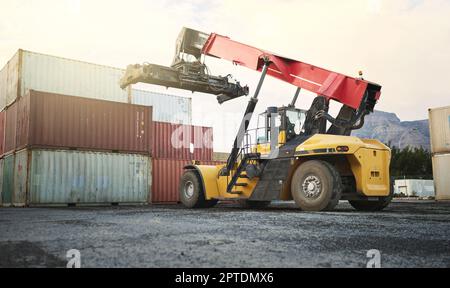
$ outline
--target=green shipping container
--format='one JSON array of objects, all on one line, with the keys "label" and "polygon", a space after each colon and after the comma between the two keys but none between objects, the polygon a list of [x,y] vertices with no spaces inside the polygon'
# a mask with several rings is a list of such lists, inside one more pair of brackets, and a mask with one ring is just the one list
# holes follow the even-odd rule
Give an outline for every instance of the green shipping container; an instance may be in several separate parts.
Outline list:
[{"label": "green shipping container", "polygon": [[3,165],[4,161],[2,157],[0,160],[0,208],[3,204],[3,198],[2,200],[3,196],[2,192],[3,188],[2,190],[3,182]]},{"label": "green shipping container", "polygon": [[15,160],[14,154],[12,154],[5,157],[4,156],[2,168],[3,172],[2,183],[2,205],[5,206],[9,206],[13,203],[12,194],[13,196],[14,184],[14,158]]},{"label": "green shipping container", "polygon": [[15,153],[14,166],[14,179],[13,188],[14,186],[13,193],[13,205],[16,207],[21,207],[26,206],[27,202],[27,183],[28,177],[27,179],[28,173],[28,150],[23,150]]},{"label": "green shipping container", "polygon": [[[28,181],[25,176],[15,178],[22,179],[22,187],[28,182],[29,205],[64,205],[69,203],[86,204],[119,203],[147,203],[151,185],[151,160],[149,156],[134,154],[127,154],[81,151],[45,150],[31,150],[28,157],[30,164],[22,164],[23,167],[29,166]],[[27,194],[19,189],[20,185],[16,185],[19,194]],[[26,159],[24,154],[22,160]]]}]

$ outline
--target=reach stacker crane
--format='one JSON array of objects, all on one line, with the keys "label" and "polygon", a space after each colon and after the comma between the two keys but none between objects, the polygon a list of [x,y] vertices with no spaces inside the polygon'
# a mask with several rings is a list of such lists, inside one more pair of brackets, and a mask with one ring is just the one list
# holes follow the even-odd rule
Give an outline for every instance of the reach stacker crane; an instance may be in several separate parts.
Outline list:
[{"label": "reach stacker crane", "polygon": [[[347,200],[356,210],[369,211],[382,210],[391,202],[393,192],[389,173],[390,149],[377,140],[351,137],[351,131],[363,127],[365,116],[372,112],[381,95],[381,86],[363,79],[351,77],[237,42],[215,33],[208,34],[184,27],[177,40],[175,57],[171,67],[149,64],[129,66],[120,84],[122,88],[134,83],[142,82],[213,94],[217,95],[217,102],[221,103],[250,93],[247,86],[242,87],[238,82],[230,82],[229,77],[211,76],[203,58],[210,56],[227,60],[235,64],[261,72],[261,76],[253,95],[250,99],[226,164],[215,166],[202,165],[198,163],[185,166],[179,188],[181,202],[188,208],[211,208],[220,200],[237,200],[247,207],[260,208],[267,206],[274,200],[294,200],[298,207],[306,211],[332,210],[340,200]],[[259,114],[257,129],[248,130],[266,74],[298,87],[288,106],[278,107],[268,107],[264,113]],[[317,94],[309,110],[295,108],[301,88]],[[341,102],[342,108],[335,118],[328,113],[330,100]],[[327,130],[327,120],[331,124]]]}]

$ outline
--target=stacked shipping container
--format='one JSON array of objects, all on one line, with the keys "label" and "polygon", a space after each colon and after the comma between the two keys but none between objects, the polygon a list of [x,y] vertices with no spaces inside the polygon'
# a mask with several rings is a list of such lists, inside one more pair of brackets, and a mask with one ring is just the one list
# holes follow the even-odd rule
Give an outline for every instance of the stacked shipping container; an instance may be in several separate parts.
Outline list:
[{"label": "stacked shipping container", "polygon": [[205,127],[189,125],[184,125],[160,122],[155,121],[153,124],[153,130],[152,145],[154,148],[152,153],[154,158],[197,160],[212,160],[213,152],[213,129],[210,127]]},{"label": "stacked shipping container", "polygon": [[[24,183],[24,179],[28,179],[30,205],[77,203],[147,203],[151,178],[151,161],[147,155],[134,154],[76,151],[34,150],[30,151],[24,150],[21,153],[25,167],[29,167],[29,177],[24,176],[22,181],[14,181],[18,183]],[[19,187],[14,189],[17,191]]]},{"label": "stacked shipping container", "polygon": [[11,105],[19,98],[23,96],[30,90],[42,91],[59,94],[78,96],[95,99],[149,106],[155,107],[153,116],[155,121],[167,122],[190,125],[192,121],[192,107],[191,98],[182,97],[135,89],[122,90],[118,84],[125,71],[122,69],[75,60],[22,50],[18,50],[12,58],[0,71],[0,111]]},{"label": "stacked shipping container", "polygon": [[[151,167],[150,156],[151,148],[152,108],[143,106],[48,93],[30,90],[25,96],[20,98],[7,108],[5,150],[6,156],[4,161],[2,193],[4,198],[3,203],[18,206],[41,204],[81,203],[86,204],[92,203],[123,202],[146,203],[151,179]],[[80,151],[48,150],[40,150],[44,149],[74,149]],[[93,151],[105,151],[110,153],[99,153]],[[121,195],[115,188],[121,189]],[[50,194],[57,190],[57,195]]]},{"label": "stacked shipping container", "polygon": [[151,147],[152,108],[148,107],[135,105],[48,93],[31,90],[7,109],[6,129],[7,139],[5,146],[5,153],[29,147],[57,148],[61,147],[91,150],[101,150],[150,154]]},{"label": "stacked shipping container", "polygon": [[[77,203],[81,204],[165,202],[178,202],[178,181],[185,165],[196,159],[205,164],[219,164],[212,161],[212,128],[192,126],[191,98],[181,97],[133,89],[123,90],[117,85],[125,70],[27,51],[19,50],[0,72],[0,205],[43,205]],[[153,169],[150,154],[154,154],[157,169]],[[152,173],[156,186],[151,190]],[[141,105],[131,105],[126,102]]]},{"label": "stacked shipping container", "polygon": [[4,153],[5,133],[5,127],[6,115],[6,111],[1,111],[0,114],[0,158]]},{"label": "stacked shipping container", "polygon": [[190,98],[176,96],[135,89],[130,89],[131,96],[130,96],[132,104],[151,106],[153,107],[153,120],[161,122],[189,125],[192,125],[192,99]]},{"label": "stacked shipping container", "polygon": [[436,197],[437,200],[450,200],[450,177],[448,177],[450,169],[450,106],[433,109],[429,109],[429,119],[431,142],[433,173]]},{"label": "stacked shipping container", "polygon": [[131,100],[133,104],[139,104],[153,107],[152,152],[152,189],[150,202],[155,203],[175,203],[179,202],[178,186],[180,178],[183,172],[183,167],[195,160],[207,165],[214,165],[222,163],[218,161],[212,161],[213,153],[213,129],[210,127],[192,126],[192,106],[191,99],[187,98],[134,89],[131,89]]},{"label": "stacked shipping container", "polygon": [[182,125],[159,122],[153,122],[153,166],[152,189],[152,203],[167,203],[165,202],[175,203],[180,201],[178,191],[179,181],[183,171],[183,167],[195,160],[204,165],[218,165],[224,163],[219,161],[213,161],[213,131],[211,127],[206,127],[187,125]]},{"label": "stacked shipping container", "polygon": [[0,72],[0,110],[14,103],[16,99],[25,95],[30,90],[35,90],[68,95],[81,96],[96,99],[127,103],[128,101],[129,91],[123,90],[119,87],[118,83],[124,72],[124,70],[116,68],[63,58],[23,50],[19,50]]}]

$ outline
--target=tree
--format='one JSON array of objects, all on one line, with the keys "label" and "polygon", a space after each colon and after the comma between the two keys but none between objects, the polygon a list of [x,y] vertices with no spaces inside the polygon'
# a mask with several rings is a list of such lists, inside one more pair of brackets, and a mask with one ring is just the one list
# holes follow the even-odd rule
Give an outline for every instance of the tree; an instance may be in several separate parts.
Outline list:
[{"label": "tree", "polygon": [[390,173],[392,177],[399,178],[411,178],[428,179],[432,179],[432,170],[431,153],[427,150],[423,149],[422,147],[418,148],[412,148],[408,147],[401,149],[395,146],[391,147],[390,142],[388,145],[391,149],[391,160]]}]

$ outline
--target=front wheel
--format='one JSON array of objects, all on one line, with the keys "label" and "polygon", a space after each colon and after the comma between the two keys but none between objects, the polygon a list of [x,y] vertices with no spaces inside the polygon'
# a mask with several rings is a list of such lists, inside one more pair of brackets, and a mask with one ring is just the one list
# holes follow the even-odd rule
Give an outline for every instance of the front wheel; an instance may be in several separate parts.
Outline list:
[{"label": "front wheel", "polygon": [[197,172],[192,170],[188,170],[184,172],[181,178],[179,189],[180,200],[185,207],[190,208],[208,208],[212,207],[217,204],[218,200],[206,200],[204,191],[203,186],[201,183],[201,180]]},{"label": "front wheel", "polygon": [[319,211],[332,210],[337,205],[342,193],[342,185],[341,178],[337,170],[330,164],[324,161],[314,160],[310,160],[300,165],[295,172],[292,178],[291,185],[291,192],[294,200],[298,207],[305,211]]}]

